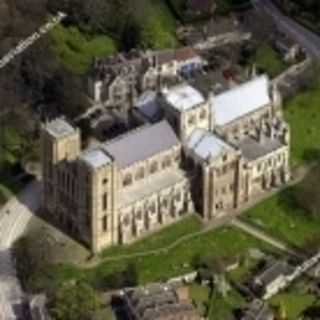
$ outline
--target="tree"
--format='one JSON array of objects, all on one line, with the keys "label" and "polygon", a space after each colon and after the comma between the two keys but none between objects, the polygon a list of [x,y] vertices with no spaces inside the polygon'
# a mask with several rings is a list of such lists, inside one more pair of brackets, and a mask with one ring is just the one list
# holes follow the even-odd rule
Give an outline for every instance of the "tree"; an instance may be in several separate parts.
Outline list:
[{"label": "tree", "polygon": [[129,263],[124,273],[125,286],[132,287],[137,285],[138,283],[138,275],[136,267],[133,263]]},{"label": "tree", "polygon": [[49,311],[52,317],[56,320],[91,320],[93,316],[101,307],[101,302],[97,294],[93,288],[86,283],[80,282],[73,284],[66,284],[57,290],[49,303]]},{"label": "tree", "polygon": [[16,260],[17,272],[20,279],[24,287],[28,292],[35,293],[41,292],[44,288],[43,287],[43,283],[39,284],[38,279],[39,275],[43,276],[48,274],[50,262],[51,262],[53,253],[51,245],[47,234],[42,232],[38,231],[17,240],[14,245],[14,253]]},{"label": "tree", "polygon": [[320,165],[314,169],[312,171],[295,190],[295,197],[297,201],[301,208],[305,209],[306,213],[313,218],[320,218],[320,198],[319,194],[320,184]]},{"label": "tree", "polygon": [[125,287],[133,287],[137,285],[138,283],[138,275],[135,264],[129,263],[131,264],[128,264],[125,270],[121,271],[115,272],[106,276],[105,276],[104,280],[103,289],[119,289]]},{"label": "tree", "polygon": [[175,43],[174,37],[165,29],[163,27],[160,21],[151,9],[150,12],[145,19],[145,23],[142,27],[141,34],[141,44],[144,48],[161,49],[167,48],[174,47]]}]

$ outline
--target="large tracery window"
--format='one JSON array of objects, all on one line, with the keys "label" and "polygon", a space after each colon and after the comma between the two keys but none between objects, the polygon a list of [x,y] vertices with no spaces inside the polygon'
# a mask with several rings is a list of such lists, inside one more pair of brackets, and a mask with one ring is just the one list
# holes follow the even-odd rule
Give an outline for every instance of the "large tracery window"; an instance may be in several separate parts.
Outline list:
[{"label": "large tracery window", "polygon": [[130,222],[130,218],[129,215],[125,215],[125,216],[123,220],[123,224],[125,227],[129,226]]},{"label": "large tracery window", "polygon": [[123,186],[128,186],[132,184],[132,175],[130,174],[126,174],[123,180]]},{"label": "large tracery window", "polygon": [[137,170],[136,177],[135,175],[136,180],[138,180],[144,178],[144,168],[140,168]]},{"label": "large tracery window", "polygon": [[203,109],[200,113],[200,119],[203,120],[206,118],[207,114],[205,109]]},{"label": "large tracery window", "polygon": [[150,173],[154,173],[158,171],[158,164],[155,160],[154,162],[152,162],[150,169]]}]

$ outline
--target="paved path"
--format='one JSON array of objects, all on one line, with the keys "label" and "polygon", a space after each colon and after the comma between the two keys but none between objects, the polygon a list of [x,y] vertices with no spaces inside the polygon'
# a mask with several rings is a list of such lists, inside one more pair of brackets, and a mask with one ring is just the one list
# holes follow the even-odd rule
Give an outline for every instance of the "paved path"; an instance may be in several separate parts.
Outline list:
[{"label": "paved path", "polygon": [[13,305],[17,306],[21,305],[24,298],[24,294],[22,290],[18,279],[16,275],[15,267],[10,248],[16,239],[22,235],[30,221],[35,211],[40,207],[41,192],[40,183],[38,182],[33,182],[27,186],[21,194],[17,197],[12,198],[5,206],[0,209],[0,320],[14,320],[19,319],[19,315],[14,313]]},{"label": "paved path", "polygon": [[297,251],[292,248],[287,244],[272,236],[261,229],[253,225],[238,218],[235,218],[229,223],[233,226],[249,234],[254,237],[263,241],[274,247],[291,255],[301,258],[301,254]]},{"label": "paved path", "polygon": [[286,16],[273,4],[271,0],[253,0],[252,2],[255,8],[260,11],[264,12],[271,16],[276,24],[283,32],[287,34],[296,41],[312,56],[316,58],[320,58],[320,37],[316,34],[312,32],[295,21]]}]

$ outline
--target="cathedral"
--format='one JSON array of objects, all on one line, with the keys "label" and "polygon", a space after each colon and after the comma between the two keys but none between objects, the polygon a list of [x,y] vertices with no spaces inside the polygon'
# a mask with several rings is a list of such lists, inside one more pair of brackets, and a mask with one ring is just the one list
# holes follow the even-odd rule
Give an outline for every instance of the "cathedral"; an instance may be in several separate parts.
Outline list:
[{"label": "cathedral", "polygon": [[290,178],[289,155],[290,129],[282,116],[282,101],[280,93],[267,76],[261,75],[218,94],[212,93],[205,95],[187,83],[180,83],[173,86],[144,92],[135,102],[130,111],[139,126],[111,140],[81,149],[80,131],[61,117],[43,125],[41,140],[41,151],[43,171],[43,207],[52,221],[73,237],[86,245],[94,254],[109,246],[129,243],[175,222],[191,213],[197,213],[205,223],[229,214],[264,192],[288,182]]}]

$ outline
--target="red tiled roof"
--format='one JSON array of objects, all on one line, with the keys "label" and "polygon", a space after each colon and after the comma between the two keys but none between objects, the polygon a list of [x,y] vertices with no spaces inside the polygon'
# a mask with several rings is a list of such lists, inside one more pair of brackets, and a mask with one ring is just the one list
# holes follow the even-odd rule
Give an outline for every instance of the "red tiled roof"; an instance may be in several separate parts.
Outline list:
[{"label": "red tiled roof", "polygon": [[194,58],[195,57],[198,55],[196,51],[193,48],[189,47],[184,47],[180,49],[178,49],[176,50],[175,55],[175,59],[178,61],[183,61]]},{"label": "red tiled roof", "polygon": [[160,65],[168,63],[174,60],[181,61],[183,61],[194,58],[194,57],[198,56],[197,52],[191,47],[185,47],[175,50],[164,50],[157,53],[158,62]]}]

